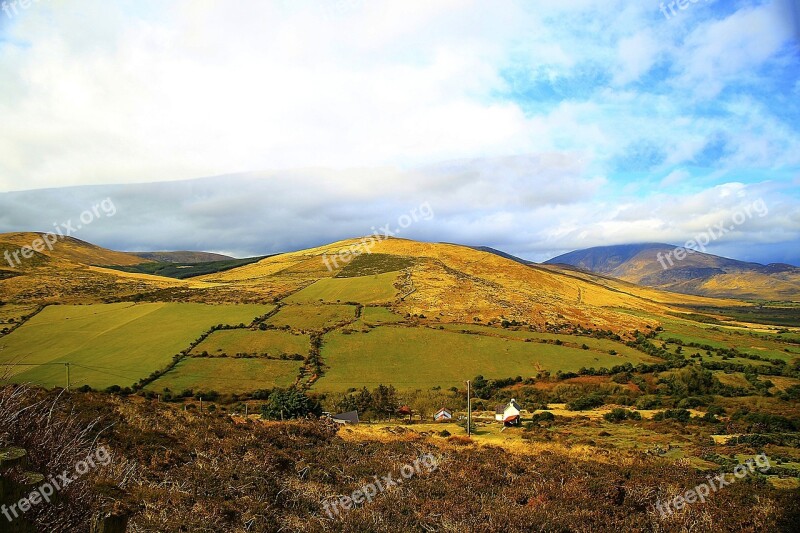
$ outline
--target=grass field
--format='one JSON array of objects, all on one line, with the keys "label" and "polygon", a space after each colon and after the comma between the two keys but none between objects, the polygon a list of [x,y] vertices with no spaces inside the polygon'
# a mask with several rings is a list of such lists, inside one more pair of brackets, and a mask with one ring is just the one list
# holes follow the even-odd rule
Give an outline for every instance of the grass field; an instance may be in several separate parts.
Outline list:
[{"label": "grass field", "polygon": [[295,330],[308,331],[317,331],[341,323],[354,321],[356,306],[331,304],[329,305],[285,305],[278,313],[267,320],[269,324],[279,327],[287,326]]},{"label": "grass field", "polygon": [[219,330],[214,332],[190,352],[196,355],[204,352],[212,356],[233,356],[237,354],[256,354],[276,356],[283,354],[298,354],[306,356],[310,348],[309,335],[298,335],[282,330],[265,330],[236,329],[232,330]]},{"label": "grass field", "polygon": [[572,347],[533,343],[516,340],[479,335],[470,335],[427,328],[413,328],[394,326],[382,326],[365,333],[344,334],[335,331],[324,337],[322,356],[327,368],[324,375],[313,388],[320,391],[334,391],[363,386],[373,387],[380,383],[391,384],[402,390],[437,387],[463,386],[463,382],[480,374],[488,378],[532,377],[540,370],[558,371],[576,371],[582,367],[610,367],[630,362],[634,364],[654,360],[639,352],[635,352],[632,357],[604,353]]},{"label": "grass field", "polygon": [[[685,343],[692,342],[717,348],[735,348],[743,353],[765,357],[772,359],[780,359],[788,362],[800,356],[800,346],[782,342],[778,338],[772,339],[766,339],[763,335],[735,330],[729,330],[711,326],[704,327],[681,321],[664,320],[664,331],[658,334],[658,339],[665,340],[670,338],[679,339]],[[686,348],[687,351],[702,351],[696,348]]]},{"label": "grass field", "polygon": [[518,331],[504,328],[469,324],[449,324],[444,326],[446,330],[458,332],[465,331],[491,336],[522,340],[562,342],[565,346],[576,347],[588,346],[589,350],[607,354],[612,350],[621,355],[632,358],[638,358],[641,352],[627,346],[623,343],[607,339],[599,339],[581,336],[535,332],[523,330]]},{"label": "grass field", "polygon": [[374,325],[398,323],[404,321],[404,317],[385,307],[364,307],[362,311],[361,320],[366,324]]},{"label": "grass field", "polygon": [[0,339],[0,368],[6,363],[59,363],[63,364],[31,367],[17,366],[10,368],[13,382],[27,382],[49,386],[65,386],[65,370],[63,363],[71,363],[71,381],[73,386],[89,385],[95,388],[103,388],[113,385],[127,386],[167,365],[175,354],[186,348],[203,333],[216,324],[228,324],[249,323],[257,316],[267,313],[274,306],[254,305],[212,305],[181,303],[155,303],[141,304],[120,303],[77,306],[49,306],[11,334]]},{"label": "grass field", "polygon": [[147,386],[147,390],[162,392],[166,387],[177,394],[189,388],[196,392],[213,390],[221,393],[239,394],[264,389],[290,386],[298,375],[302,362],[257,358],[197,358],[189,357],[182,360],[171,370]]},{"label": "grass field", "polygon": [[288,303],[308,303],[321,301],[328,302],[357,302],[365,304],[391,302],[395,297],[397,292],[393,284],[398,275],[397,271],[374,275],[357,277],[329,278],[322,279],[283,300]]},{"label": "grass field", "polygon": [[714,371],[713,374],[723,385],[742,388],[746,390],[752,389],[752,385],[744,378],[744,374],[740,372],[734,372],[728,373],[721,371]]}]

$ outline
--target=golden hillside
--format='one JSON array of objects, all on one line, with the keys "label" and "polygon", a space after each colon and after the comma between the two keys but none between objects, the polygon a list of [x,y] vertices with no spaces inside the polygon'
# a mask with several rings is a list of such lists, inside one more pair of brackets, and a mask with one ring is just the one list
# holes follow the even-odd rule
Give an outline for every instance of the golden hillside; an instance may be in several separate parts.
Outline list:
[{"label": "golden hillside", "polygon": [[[151,275],[128,273],[93,265],[100,264],[128,264],[142,262],[140,258],[102,248],[74,239],[57,243],[51,252],[36,254],[19,268],[0,268],[0,300],[30,303],[61,303],[133,300],[219,302],[265,302],[291,297],[292,302],[353,302],[390,304],[398,313],[422,316],[430,323],[512,321],[552,330],[575,325],[625,332],[657,326],[656,320],[643,315],[660,316],[680,309],[678,305],[732,306],[742,302],[683,295],[656,290],[600,276],[572,271],[555,266],[530,266],[465,246],[391,238],[374,242],[368,251],[359,239],[345,240],[318,247],[274,256],[231,270],[183,280]],[[0,252],[30,243],[38,234],[0,234]],[[353,250],[370,253],[349,254]]]},{"label": "golden hillside", "polygon": [[[324,279],[353,275],[348,270],[364,269],[364,275],[396,270],[394,307],[400,312],[426,316],[430,321],[451,322],[483,322],[506,319],[534,325],[543,328],[571,324],[623,331],[656,326],[654,322],[619,311],[623,308],[661,315],[669,311],[668,304],[737,305],[736,301],[724,301],[667,293],[630,284],[601,283],[549,268],[523,265],[493,254],[458,245],[420,242],[391,238],[376,242],[369,251],[348,261],[336,257],[341,252],[362,248],[360,239],[346,240],[319,247],[267,258],[259,262],[225,272],[196,278],[204,281],[234,286],[272,296],[288,294]],[[381,270],[381,262],[388,266]]]},{"label": "golden hillside", "polygon": [[[93,266],[98,264],[109,265],[127,265],[143,263],[148,261],[126,253],[109,250],[71,237],[53,243],[52,250],[47,247],[27,258],[18,253],[19,263],[13,254],[25,246],[30,247],[43,234],[28,232],[0,234],[0,301],[27,303],[84,303],[131,298],[135,295],[167,290],[188,290],[188,296],[196,289],[206,289],[214,287],[206,283],[127,273]],[[12,259],[10,265],[5,252]]]}]

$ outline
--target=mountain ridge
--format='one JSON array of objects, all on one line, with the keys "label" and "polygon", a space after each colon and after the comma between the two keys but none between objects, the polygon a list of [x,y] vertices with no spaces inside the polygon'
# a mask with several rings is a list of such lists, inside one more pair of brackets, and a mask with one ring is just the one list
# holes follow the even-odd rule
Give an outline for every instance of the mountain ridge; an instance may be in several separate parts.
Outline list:
[{"label": "mountain ridge", "polygon": [[[776,300],[800,300],[800,267],[783,263],[764,264],[733,259],[661,243],[640,243],[594,247],[573,251],[550,259],[544,264],[553,265],[564,264],[598,274],[607,275],[636,284],[671,291],[702,296]],[[684,249],[683,253],[675,252]]]}]

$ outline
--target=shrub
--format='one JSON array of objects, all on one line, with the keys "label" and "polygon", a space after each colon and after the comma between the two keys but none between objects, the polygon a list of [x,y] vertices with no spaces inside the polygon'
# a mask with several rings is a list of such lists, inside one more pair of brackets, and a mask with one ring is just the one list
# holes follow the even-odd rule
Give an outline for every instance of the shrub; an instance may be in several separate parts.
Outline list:
[{"label": "shrub", "polygon": [[622,408],[615,408],[608,413],[604,414],[604,419],[610,422],[618,422],[623,421],[627,419],[634,420],[641,420],[641,415],[639,412],[626,409]]},{"label": "shrub", "polygon": [[603,405],[604,401],[602,396],[598,392],[580,397],[567,404],[568,409],[573,410],[585,410],[595,408]]},{"label": "shrub", "polygon": [[691,418],[691,414],[688,410],[684,409],[668,409],[658,413],[654,416],[654,420],[660,421],[669,419],[676,420],[683,423],[688,422]]},{"label": "shrub", "polygon": [[547,421],[554,421],[555,417],[552,412],[546,411],[534,414],[532,418],[532,422]]},{"label": "shrub", "polygon": [[637,399],[636,404],[637,409],[642,409],[649,410],[658,408],[662,406],[662,402],[661,397],[653,395],[647,395],[641,397]]}]

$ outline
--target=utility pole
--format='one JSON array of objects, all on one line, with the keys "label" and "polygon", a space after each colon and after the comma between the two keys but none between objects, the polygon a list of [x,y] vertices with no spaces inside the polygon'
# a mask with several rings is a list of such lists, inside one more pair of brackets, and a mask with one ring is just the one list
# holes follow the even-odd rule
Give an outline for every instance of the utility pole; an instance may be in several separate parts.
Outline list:
[{"label": "utility pole", "polygon": [[470,384],[470,380],[466,380],[467,386],[467,437],[471,436],[471,397]]}]

